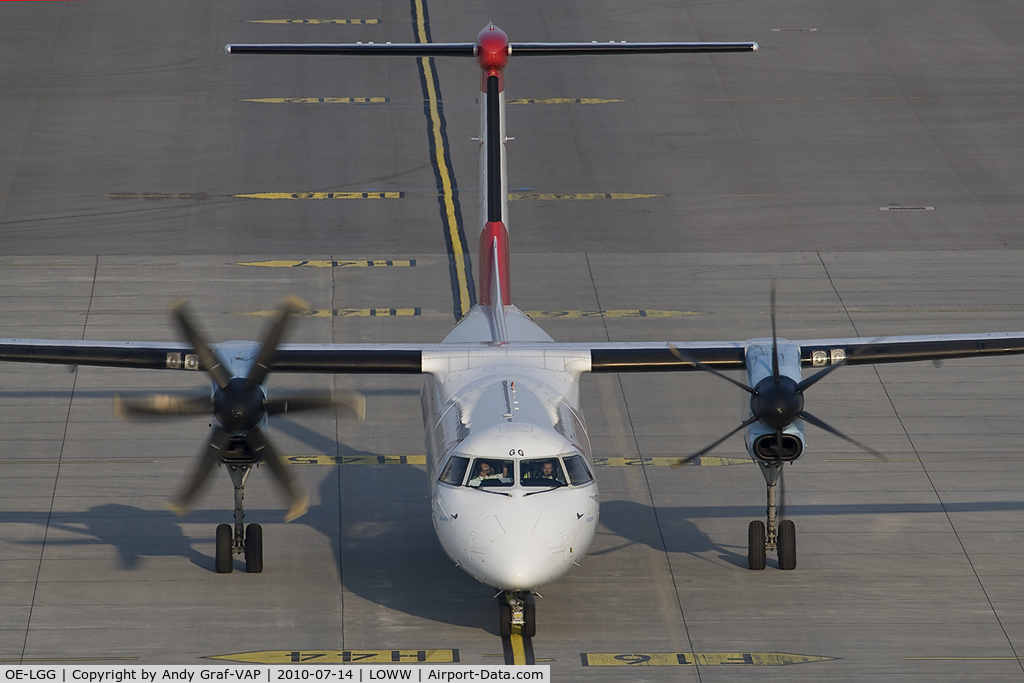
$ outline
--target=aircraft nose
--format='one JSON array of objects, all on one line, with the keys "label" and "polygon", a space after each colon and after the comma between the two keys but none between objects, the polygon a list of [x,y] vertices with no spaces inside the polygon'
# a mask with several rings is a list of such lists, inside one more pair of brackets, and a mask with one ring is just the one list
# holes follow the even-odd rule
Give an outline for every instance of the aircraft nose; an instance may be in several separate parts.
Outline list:
[{"label": "aircraft nose", "polygon": [[493,584],[507,590],[528,590],[536,588],[553,580],[557,574],[550,549],[538,540],[520,538],[501,541],[495,544],[490,554],[488,571]]}]

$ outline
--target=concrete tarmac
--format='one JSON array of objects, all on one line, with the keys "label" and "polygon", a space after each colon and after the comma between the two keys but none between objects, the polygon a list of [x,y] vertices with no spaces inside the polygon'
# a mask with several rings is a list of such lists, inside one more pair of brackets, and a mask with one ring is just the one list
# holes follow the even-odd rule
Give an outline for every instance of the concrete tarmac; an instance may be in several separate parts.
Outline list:
[{"label": "concrete tarmac", "polygon": [[[509,111],[513,299],[559,341],[744,339],[769,335],[768,283],[777,278],[779,335],[794,338],[1024,329],[1022,210],[1022,6],[905,1],[880,4],[649,3],[480,3],[474,8],[427,7],[434,42],[467,42],[491,19],[517,40],[756,40],[762,50],[750,55],[511,59],[506,81]],[[295,325],[294,342],[437,341],[452,326],[457,298],[439,197],[417,60],[310,59],[227,56],[225,42],[414,42],[420,4],[131,3],[82,2],[0,3],[0,121],[0,337],[176,340],[165,306],[186,294],[212,340],[260,338],[265,311],[292,293],[322,312]],[[745,526],[764,512],[764,483],[736,436],[692,468],[668,469],[665,460],[701,448],[740,423],[743,398],[735,387],[702,373],[584,377],[582,393],[602,490],[602,530],[582,565],[543,591],[532,658],[552,666],[554,680],[1016,680],[1022,676],[1021,542],[1024,536],[1020,410],[1022,359],[843,368],[808,392],[808,410],[890,457],[886,464],[808,426],[808,453],[785,472],[786,515],[798,525],[798,569],[746,570]],[[450,564],[431,529],[424,467],[384,457],[423,454],[417,377],[274,376],[272,388],[354,386],[369,398],[365,424],[315,414],[272,420],[271,434],[314,496],[309,514],[285,526],[282,501],[262,471],[246,486],[247,520],[265,525],[266,570],[258,575],[213,572],[214,525],[231,521],[231,486],[220,472],[189,516],[175,518],[161,503],[182,482],[209,428],[203,420],[119,422],[110,409],[113,394],[201,391],[203,378],[181,373],[8,365],[0,374],[0,661],[206,664],[223,655],[329,661],[380,651],[414,659],[421,650],[471,663],[503,663],[492,592]],[[468,245],[476,238],[478,76],[472,60],[435,61],[451,168]]]}]

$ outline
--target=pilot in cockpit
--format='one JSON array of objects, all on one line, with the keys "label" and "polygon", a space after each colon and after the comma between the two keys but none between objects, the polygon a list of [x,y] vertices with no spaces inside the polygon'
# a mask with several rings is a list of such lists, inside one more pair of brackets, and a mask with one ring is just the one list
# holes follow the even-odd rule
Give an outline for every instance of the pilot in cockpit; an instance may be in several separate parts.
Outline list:
[{"label": "pilot in cockpit", "polygon": [[476,471],[476,475],[470,479],[467,485],[473,487],[478,487],[482,485],[508,485],[512,484],[512,479],[508,475],[508,465],[504,466],[501,473],[498,473],[491,462],[486,460],[481,460],[477,462]]}]

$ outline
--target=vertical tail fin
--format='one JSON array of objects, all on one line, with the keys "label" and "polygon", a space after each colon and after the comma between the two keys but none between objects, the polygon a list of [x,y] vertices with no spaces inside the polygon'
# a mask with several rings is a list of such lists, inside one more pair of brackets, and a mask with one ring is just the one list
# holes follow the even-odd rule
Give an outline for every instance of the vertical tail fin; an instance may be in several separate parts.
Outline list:
[{"label": "vertical tail fin", "polygon": [[510,50],[507,34],[490,23],[477,37],[477,60],[481,68],[481,95],[480,174],[481,202],[480,211],[481,229],[479,245],[478,300],[481,304],[492,305],[495,298],[499,298],[503,305],[511,305],[508,239],[507,176],[503,71],[508,61]]}]

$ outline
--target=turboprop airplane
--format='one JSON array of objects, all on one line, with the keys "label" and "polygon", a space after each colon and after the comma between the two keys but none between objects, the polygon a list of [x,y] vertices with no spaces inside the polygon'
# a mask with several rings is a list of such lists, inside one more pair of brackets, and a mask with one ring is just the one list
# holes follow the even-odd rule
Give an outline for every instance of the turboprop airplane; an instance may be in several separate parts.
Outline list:
[{"label": "turboprop airplane", "polygon": [[[304,513],[307,498],[266,435],[268,414],[338,405],[359,418],[365,407],[359,395],[270,397],[266,384],[269,373],[405,373],[425,376],[421,396],[433,523],[442,546],[452,561],[476,579],[499,590],[499,633],[508,636],[516,625],[527,638],[536,633],[536,614],[531,594],[565,574],[587,552],[599,524],[599,499],[592,451],[580,405],[579,381],[583,373],[709,371],[750,393],[747,419],[723,438],[679,462],[697,457],[743,430],[747,451],[764,475],[768,496],[767,521],[755,520],[748,526],[748,565],[763,570],[768,550],[777,551],[780,569],[796,568],[795,527],[791,520],[779,521],[776,491],[783,466],[804,455],[804,423],[810,423],[881,458],[879,454],[805,410],[805,391],[842,365],[921,361],[1024,353],[1024,332],[861,338],[788,340],[777,337],[773,287],[771,291],[772,337],[708,342],[586,343],[556,342],[511,302],[503,73],[510,58],[520,56],[678,52],[748,52],[758,49],[756,43],[510,43],[503,31],[489,24],[471,44],[228,45],[231,54],[474,56],[481,69],[481,226],[477,267],[478,301],[439,344],[281,344],[289,317],[303,308],[301,301],[286,299],[263,342],[207,343],[182,301],[171,307],[186,342],[117,342],[0,339],[0,361],[208,372],[212,391],[192,399],[161,395],[142,400],[117,399],[117,410],[125,414],[185,415],[213,413],[213,426],[194,473],[170,507],[184,512],[216,464],[225,464],[235,486],[235,528],[223,523],[217,530],[216,569],[231,572],[233,554],[244,554],[248,572],[262,570],[262,535],[256,524],[245,527],[241,492],[252,467],[264,462],[291,501],[287,520]],[[724,374],[729,370],[745,371],[746,384]],[[803,379],[802,368],[817,370]]]}]

